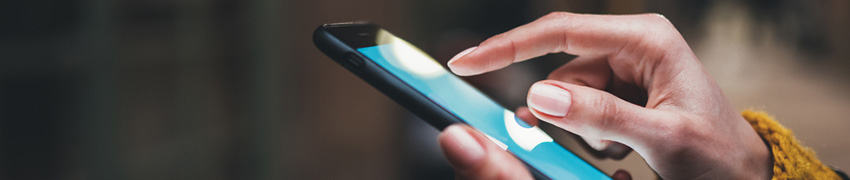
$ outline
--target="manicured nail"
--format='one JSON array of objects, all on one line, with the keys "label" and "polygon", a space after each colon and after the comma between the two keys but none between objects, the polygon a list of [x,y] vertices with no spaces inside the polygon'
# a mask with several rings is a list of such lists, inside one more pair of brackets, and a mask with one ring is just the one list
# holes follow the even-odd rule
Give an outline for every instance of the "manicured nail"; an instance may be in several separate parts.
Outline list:
[{"label": "manicured nail", "polygon": [[473,167],[478,163],[483,160],[485,156],[485,152],[483,148],[475,138],[467,131],[459,126],[455,125],[453,126],[449,126],[446,130],[445,135],[449,136],[449,141],[455,141],[450,143],[453,147],[444,147],[447,155],[450,162],[457,168],[469,168]]},{"label": "manicured nail", "polygon": [[456,55],[450,60],[449,60],[447,64],[451,65],[451,64],[460,58],[468,54],[477,48],[477,46],[475,46],[470,48],[469,48],[461,52]]},{"label": "manicured nail", "polygon": [[569,110],[571,103],[571,96],[569,92],[559,87],[549,84],[542,83],[532,86],[531,88],[528,101],[529,107],[535,110],[552,116],[561,117],[565,116]]}]

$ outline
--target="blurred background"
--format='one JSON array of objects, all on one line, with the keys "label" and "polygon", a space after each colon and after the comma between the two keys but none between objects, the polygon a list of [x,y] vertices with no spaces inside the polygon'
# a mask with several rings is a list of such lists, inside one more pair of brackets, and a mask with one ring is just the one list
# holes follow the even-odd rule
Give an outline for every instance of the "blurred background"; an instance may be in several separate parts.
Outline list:
[{"label": "blurred background", "polygon": [[[850,130],[850,1],[842,0],[701,0],[685,1],[663,0],[367,0],[357,1],[325,0],[280,1],[276,0],[47,0],[43,1],[0,1],[0,179],[450,179],[454,176],[435,143],[438,132],[319,52],[311,41],[312,30],[324,23],[363,20],[374,22],[416,45],[444,63],[456,53],[497,34],[529,22],[552,11],[618,14],[653,12],[665,14],[680,31],[737,109],[764,109],[795,131],[798,138],[816,151],[823,162],[846,171],[850,170]],[[465,78],[510,109],[524,105],[528,87],[574,56],[555,53],[488,74]],[[655,175],[635,152],[620,161],[593,158],[569,133],[544,127],[561,142],[608,173],[621,169],[629,170],[638,179],[653,179]]]}]

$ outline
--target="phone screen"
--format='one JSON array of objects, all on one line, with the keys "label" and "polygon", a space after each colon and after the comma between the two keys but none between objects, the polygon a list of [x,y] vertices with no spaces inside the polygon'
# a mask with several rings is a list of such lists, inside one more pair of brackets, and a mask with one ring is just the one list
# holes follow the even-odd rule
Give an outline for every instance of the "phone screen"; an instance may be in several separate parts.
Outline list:
[{"label": "phone screen", "polygon": [[506,109],[458,77],[452,74],[431,57],[412,45],[384,31],[380,31],[379,35],[384,43],[375,46],[358,48],[358,51],[395,76],[471,126],[487,135],[489,139],[502,148],[509,151],[548,177],[554,179],[611,179],[605,174],[553,141],[551,137],[538,128],[529,125],[515,116],[513,112]]}]

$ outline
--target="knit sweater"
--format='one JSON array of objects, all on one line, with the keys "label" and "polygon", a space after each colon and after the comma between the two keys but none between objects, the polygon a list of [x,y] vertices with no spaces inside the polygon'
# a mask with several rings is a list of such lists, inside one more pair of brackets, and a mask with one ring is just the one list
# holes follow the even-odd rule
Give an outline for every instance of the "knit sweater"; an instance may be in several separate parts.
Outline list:
[{"label": "knit sweater", "polygon": [[839,171],[835,171],[820,162],[813,151],[807,147],[803,146],[793,135],[792,131],[782,126],[766,113],[758,111],[747,110],[742,113],[743,117],[749,122],[754,129],[763,139],[768,145],[771,150],[773,158],[773,180],[798,179],[842,179],[847,177]]}]

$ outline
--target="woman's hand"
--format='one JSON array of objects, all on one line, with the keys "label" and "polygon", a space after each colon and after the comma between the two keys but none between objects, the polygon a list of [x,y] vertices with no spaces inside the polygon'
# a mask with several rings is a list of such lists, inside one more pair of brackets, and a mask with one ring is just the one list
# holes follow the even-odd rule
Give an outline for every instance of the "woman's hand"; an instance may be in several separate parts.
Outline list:
[{"label": "woman's hand", "polygon": [[[459,75],[474,75],[503,68],[513,63],[550,53],[563,52],[579,56],[550,74],[548,79],[535,83],[528,92],[528,110],[518,110],[518,114],[528,113],[539,119],[581,136],[594,148],[601,150],[614,146],[628,146],[645,158],[650,167],[664,179],[767,179],[771,176],[772,160],[768,148],[751,127],[727,101],[722,92],[700,63],[683,38],[667,19],[657,14],[627,15],[592,15],[565,13],[552,13],[535,21],[491,38],[459,54],[449,62],[450,70]],[[446,129],[438,139],[447,157],[460,176],[477,179],[528,177],[528,173],[515,158],[496,148],[469,127],[456,125]],[[614,177],[629,176],[624,173],[615,173]]]}]

